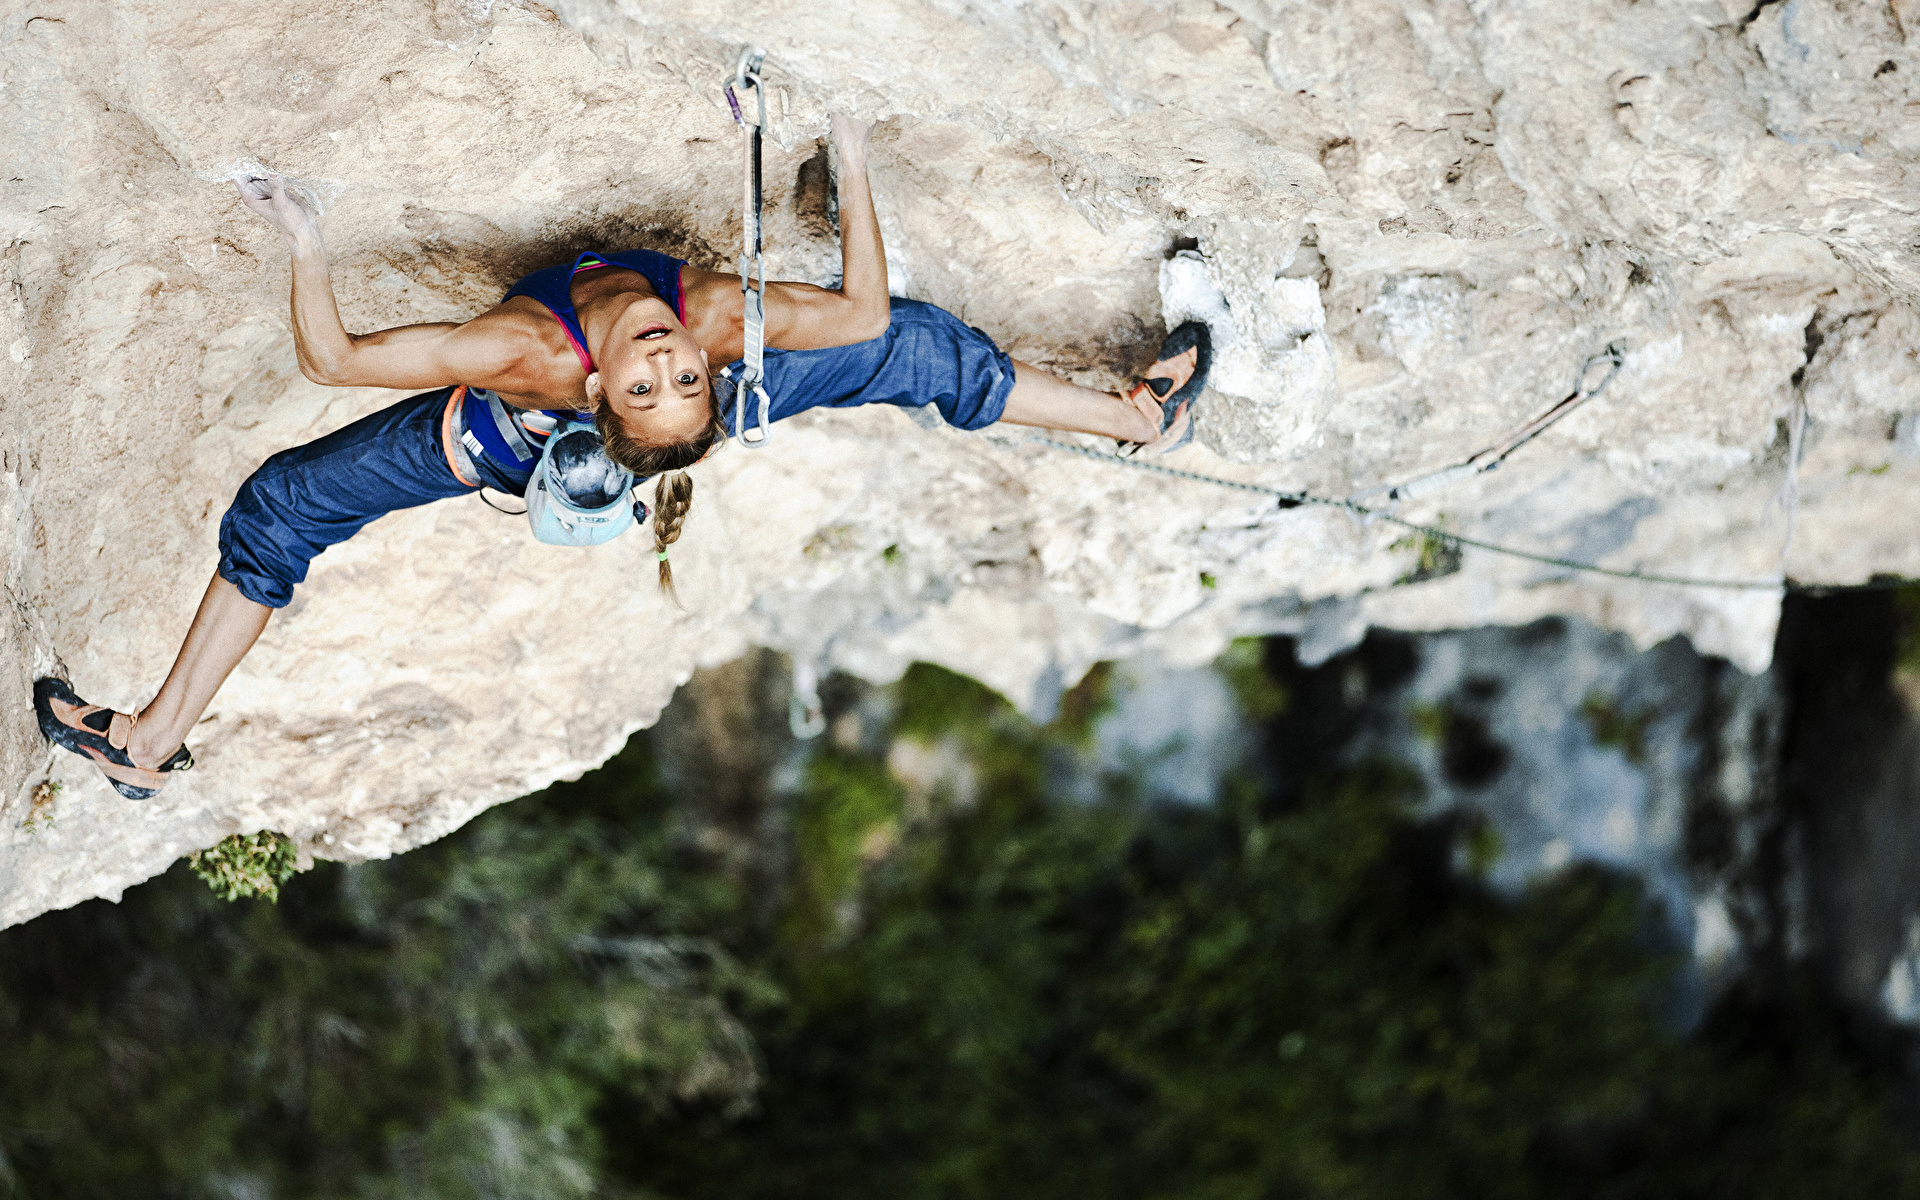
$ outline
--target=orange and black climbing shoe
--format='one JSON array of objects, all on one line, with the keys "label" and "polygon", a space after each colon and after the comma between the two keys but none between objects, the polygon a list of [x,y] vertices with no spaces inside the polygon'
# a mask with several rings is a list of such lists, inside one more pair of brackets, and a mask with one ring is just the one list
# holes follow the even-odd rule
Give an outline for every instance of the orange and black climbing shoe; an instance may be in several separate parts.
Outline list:
[{"label": "orange and black climbing shoe", "polygon": [[184,745],[157,768],[142,768],[132,763],[125,749],[134,725],[134,717],[97,705],[88,705],[62,680],[50,677],[37,680],[34,686],[34,706],[40,730],[51,742],[93,761],[120,794],[132,800],[151,799],[165,783],[169,772],[191,769],[194,758]]},{"label": "orange and black climbing shoe", "polygon": [[1192,440],[1192,404],[1204,389],[1211,364],[1211,343],[1209,327],[1200,321],[1188,321],[1175,328],[1161,344],[1157,361],[1146,371],[1140,382],[1124,395],[1127,400],[1159,423],[1160,435],[1151,442],[1124,444],[1122,453],[1159,455],[1180,448]]}]

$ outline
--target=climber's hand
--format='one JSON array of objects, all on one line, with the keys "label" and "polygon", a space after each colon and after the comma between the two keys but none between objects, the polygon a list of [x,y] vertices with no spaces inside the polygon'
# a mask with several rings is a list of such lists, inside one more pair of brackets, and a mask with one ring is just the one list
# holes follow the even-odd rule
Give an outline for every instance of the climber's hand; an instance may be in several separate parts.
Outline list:
[{"label": "climber's hand", "polygon": [[832,136],[843,164],[864,164],[873,123],[860,121],[842,112],[835,111],[830,114]]},{"label": "climber's hand", "polygon": [[296,249],[309,242],[318,242],[317,218],[295,195],[286,189],[284,179],[275,173],[262,177],[252,177],[235,182],[244,205],[278,229]]}]

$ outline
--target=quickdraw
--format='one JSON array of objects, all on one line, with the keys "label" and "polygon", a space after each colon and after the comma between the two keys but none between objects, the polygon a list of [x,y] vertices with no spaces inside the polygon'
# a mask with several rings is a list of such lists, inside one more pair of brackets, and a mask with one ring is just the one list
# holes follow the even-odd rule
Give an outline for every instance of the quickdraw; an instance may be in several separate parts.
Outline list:
[{"label": "quickdraw", "polygon": [[[1580,406],[1598,396],[1621,370],[1626,347],[1620,342],[1614,342],[1584,362],[1572,392],[1544,413],[1510,433],[1500,441],[1456,464],[1396,485],[1384,485],[1353,494],[1349,499],[1358,503],[1384,493],[1389,502],[1411,501],[1462,479],[1494,470],[1512,453]],[[1607,369],[1595,385],[1586,385],[1596,366],[1607,363]]]},{"label": "quickdraw", "polygon": [[[745,349],[742,376],[735,384],[735,437],[743,447],[765,447],[770,437],[770,398],[764,386],[765,306],[765,266],[763,248],[762,140],[767,124],[766,90],[759,71],[767,52],[751,45],[743,51],[725,91],[730,110],[743,135],[743,243],[738,265],[743,295]],[[749,438],[745,409],[747,394],[752,393],[758,401],[757,437]],[[750,88],[757,107],[754,121],[747,120],[739,96]]]}]

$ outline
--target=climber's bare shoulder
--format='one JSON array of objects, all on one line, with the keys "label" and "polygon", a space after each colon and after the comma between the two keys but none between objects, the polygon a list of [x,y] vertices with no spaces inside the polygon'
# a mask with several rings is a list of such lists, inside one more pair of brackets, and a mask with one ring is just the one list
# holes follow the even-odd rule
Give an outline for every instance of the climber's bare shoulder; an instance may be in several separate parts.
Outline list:
[{"label": "climber's bare shoulder", "polygon": [[527,297],[514,297],[471,320],[403,326],[353,337],[350,357],[319,381],[341,386],[370,386],[396,388],[428,388],[458,384],[493,390],[511,403],[530,408],[562,406],[584,398],[584,374],[571,348],[546,309]]},{"label": "climber's bare shoulder", "polygon": [[[886,314],[867,311],[848,299],[842,292],[803,282],[770,280],[766,285],[766,345],[781,350],[825,349],[870,340],[886,331]],[[744,352],[744,301],[738,274],[709,271],[687,265],[681,273],[686,316],[685,325],[715,364],[739,360]]]},{"label": "climber's bare shoulder", "polygon": [[743,305],[739,275],[710,271],[686,263],[681,269],[683,324],[713,364],[725,364],[741,358],[744,345]]},{"label": "climber's bare shoulder", "polygon": [[496,391],[507,403],[524,408],[576,407],[585,402],[585,371],[567,333],[546,306],[528,296],[514,296],[468,323],[468,327],[482,325],[477,338],[483,346],[474,350],[476,378],[460,380]]}]

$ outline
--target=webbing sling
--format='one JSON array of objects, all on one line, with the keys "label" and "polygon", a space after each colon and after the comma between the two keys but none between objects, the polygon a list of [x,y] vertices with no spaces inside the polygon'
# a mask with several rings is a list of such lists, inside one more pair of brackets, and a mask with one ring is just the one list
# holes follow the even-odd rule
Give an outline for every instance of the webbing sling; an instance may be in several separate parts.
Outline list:
[{"label": "webbing sling", "polygon": [[[735,438],[743,447],[765,447],[770,437],[770,398],[764,386],[765,296],[765,270],[762,233],[763,192],[762,183],[762,140],[767,121],[766,89],[759,73],[766,51],[750,46],[742,54],[725,92],[733,116],[743,133],[743,244],[738,266],[742,282],[745,346],[742,375],[735,389]],[[758,437],[749,439],[745,412],[746,398],[751,392],[758,400]],[[750,122],[744,117],[736,91],[750,88],[757,102],[757,120]]]}]

